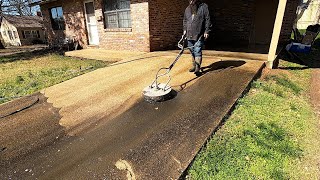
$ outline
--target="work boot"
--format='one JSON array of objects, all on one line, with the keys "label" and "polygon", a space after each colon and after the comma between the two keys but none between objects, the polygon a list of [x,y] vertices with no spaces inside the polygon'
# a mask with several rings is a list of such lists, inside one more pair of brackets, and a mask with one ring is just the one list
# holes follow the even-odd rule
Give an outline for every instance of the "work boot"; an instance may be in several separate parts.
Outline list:
[{"label": "work boot", "polygon": [[195,72],[196,68],[196,63],[194,58],[192,58],[192,64],[193,66],[190,70],[189,68],[189,72]]},{"label": "work boot", "polygon": [[202,60],[202,57],[196,57],[195,60],[195,64],[196,64],[194,73],[196,74],[200,73]]}]

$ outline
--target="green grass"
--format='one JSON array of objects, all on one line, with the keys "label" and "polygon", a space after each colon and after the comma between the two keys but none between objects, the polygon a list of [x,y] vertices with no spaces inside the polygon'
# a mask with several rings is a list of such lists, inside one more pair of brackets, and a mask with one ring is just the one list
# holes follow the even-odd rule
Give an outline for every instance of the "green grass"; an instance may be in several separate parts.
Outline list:
[{"label": "green grass", "polygon": [[[198,155],[188,171],[188,178],[201,180],[224,179],[319,179],[319,170],[316,164],[320,163],[320,153],[319,126],[318,121],[310,104],[308,94],[309,86],[309,82],[311,75],[311,69],[303,69],[301,70],[291,70],[287,71],[283,70],[283,73],[275,74],[254,82],[251,89],[247,95],[239,101],[235,110],[222,127],[216,133]],[[299,67],[300,65],[285,62],[281,62],[281,66],[290,67],[294,66]]]},{"label": "green grass", "polygon": [[0,68],[1,72],[0,77],[0,103],[4,103],[17,97],[31,94],[53,85],[67,80],[80,75],[94,70],[102,67],[106,67],[107,63],[101,61],[85,60],[81,60],[73,58],[63,56],[55,54],[44,54],[33,57],[29,53],[25,56],[20,56],[20,59],[17,55],[6,57],[0,58]]}]

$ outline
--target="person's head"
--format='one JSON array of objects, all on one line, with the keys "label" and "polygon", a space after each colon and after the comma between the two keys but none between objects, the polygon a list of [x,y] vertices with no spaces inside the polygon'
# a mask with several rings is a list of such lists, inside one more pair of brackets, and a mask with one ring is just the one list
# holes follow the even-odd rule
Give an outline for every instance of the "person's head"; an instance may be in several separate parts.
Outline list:
[{"label": "person's head", "polygon": [[199,5],[201,2],[200,0],[189,0],[189,5],[191,9],[192,14],[196,14],[196,13],[198,9]]},{"label": "person's head", "polygon": [[189,0],[189,4],[191,5],[194,4],[195,0]]},{"label": "person's head", "polygon": [[200,0],[189,0],[189,4],[191,5],[200,4]]}]

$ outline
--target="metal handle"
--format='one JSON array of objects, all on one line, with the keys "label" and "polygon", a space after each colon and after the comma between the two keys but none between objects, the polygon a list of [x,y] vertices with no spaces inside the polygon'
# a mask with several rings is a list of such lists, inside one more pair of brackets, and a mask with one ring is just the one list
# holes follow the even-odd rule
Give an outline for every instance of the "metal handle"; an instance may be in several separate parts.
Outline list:
[{"label": "metal handle", "polygon": [[180,39],[178,43],[178,47],[181,49],[185,49],[184,48],[185,43],[184,45],[186,37],[186,36],[187,35],[183,34],[181,39]]},{"label": "metal handle", "polygon": [[[178,47],[181,49],[178,55],[174,61],[171,64],[168,68],[160,68],[157,73],[156,76],[155,80],[153,81],[149,87],[154,88],[152,87],[156,87],[158,90],[162,88],[159,87],[158,78],[165,76],[168,76],[168,79],[163,88],[163,90],[166,90],[170,81],[171,81],[171,75],[170,77],[169,73],[173,67],[182,55],[185,49],[189,49],[194,48],[196,44],[200,42],[200,41],[203,36],[203,35],[200,36],[198,40],[194,46],[184,48],[185,44],[186,35],[184,34],[181,39],[180,39],[178,43]],[[163,70],[167,70],[164,73],[160,74],[158,73]]]},{"label": "metal handle", "polygon": [[[157,85],[159,85],[158,80],[158,78],[162,77],[167,75],[168,77],[168,79],[163,88],[163,90],[166,90],[166,87],[168,87],[168,85],[171,80],[171,76],[169,75],[170,69],[168,68],[162,68],[160,69],[159,69],[156,75],[156,78],[155,79],[150,86],[151,88],[156,87],[158,89],[162,89]],[[162,70],[166,70],[166,72],[161,74],[159,74]]]}]

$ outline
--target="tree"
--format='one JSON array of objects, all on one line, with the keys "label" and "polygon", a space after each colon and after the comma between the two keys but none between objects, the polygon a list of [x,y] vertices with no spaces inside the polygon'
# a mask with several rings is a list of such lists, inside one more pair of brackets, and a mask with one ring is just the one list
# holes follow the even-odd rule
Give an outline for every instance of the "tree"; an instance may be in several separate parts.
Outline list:
[{"label": "tree", "polygon": [[33,14],[32,7],[29,5],[35,1],[33,0],[0,0],[0,4],[1,6],[0,10],[0,14],[4,14],[17,15],[22,16],[29,15],[29,16]]},{"label": "tree", "polygon": [[2,12],[3,8],[2,7],[4,3],[4,0],[0,0],[0,17],[3,13]]}]

